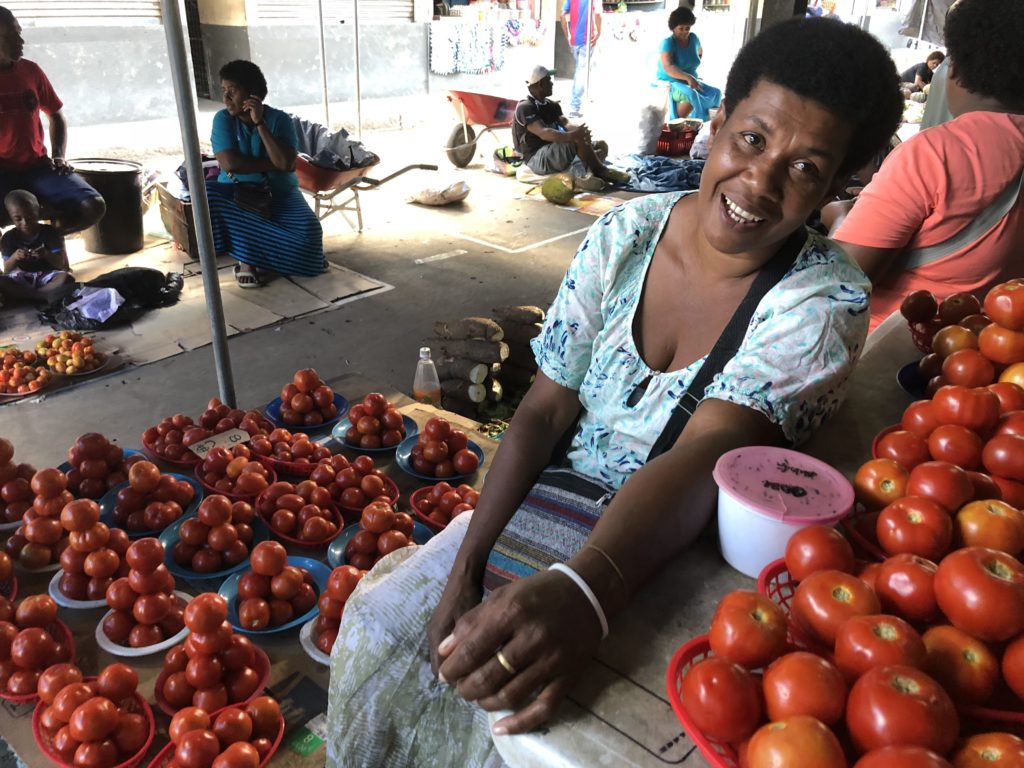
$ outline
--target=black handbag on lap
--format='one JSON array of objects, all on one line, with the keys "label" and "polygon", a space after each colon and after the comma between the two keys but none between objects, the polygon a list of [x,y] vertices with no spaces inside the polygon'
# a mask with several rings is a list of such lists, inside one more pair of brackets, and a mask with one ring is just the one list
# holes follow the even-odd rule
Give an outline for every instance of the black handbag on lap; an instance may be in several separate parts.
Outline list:
[{"label": "black handbag on lap", "polygon": [[[543,471],[498,539],[489,556],[483,580],[485,594],[536,571],[545,570],[553,563],[565,561],[581,550],[603,511],[614,495],[614,490],[600,482],[562,466],[579,422],[579,416],[554,449],[550,466]],[[648,462],[672,448],[699,404],[707,387],[739,350],[754,312],[763,297],[791,268],[809,235],[802,227],[787,239],[778,252],[761,270],[686,391],[681,397],[649,454]]]},{"label": "black handbag on lap", "polygon": [[271,218],[272,193],[269,183],[265,180],[259,183],[241,182],[236,179],[233,174],[228,173],[235,183],[233,189],[233,199],[236,205],[245,210],[259,215],[265,218]]}]

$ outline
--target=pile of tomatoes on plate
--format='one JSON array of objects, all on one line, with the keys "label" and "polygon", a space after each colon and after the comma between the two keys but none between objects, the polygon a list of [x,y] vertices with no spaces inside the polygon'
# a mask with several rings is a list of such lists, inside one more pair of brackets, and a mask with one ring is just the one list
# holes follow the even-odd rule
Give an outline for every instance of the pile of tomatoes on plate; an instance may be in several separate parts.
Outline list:
[{"label": "pile of tomatoes on plate", "polygon": [[291,382],[284,385],[280,393],[281,401],[280,414],[281,422],[289,426],[315,426],[338,417],[338,409],[334,401],[334,391],[323,382],[315,370],[309,367],[296,372]]},{"label": "pile of tomatoes on plate", "polygon": [[107,589],[106,600],[111,612],[102,620],[102,630],[112,643],[140,648],[158,644],[180,632],[184,626],[182,602],[174,593],[175,579],[164,563],[164,547],[157,538],[145,538],[132,542],[124,556],[129,568],[128,575],[114,580]]},{"label": "pile of tomatoes on plate", "polygon": [[111,768],[124,762],[141,751],[147,744],[153,731],[153,723],[137,692],[138,676],[135,670],[123,663],[114,663],[104,668],[95,679],[86,679],[78,667],[71,664],[59,664],[52,666],[40,677],[38,686],[41,747],[66,764],[94,768]]},{"label": "pile of tomatoes on plate", "polygon": [[116,525],[130,532],[160,531],[180,518],[195,496],[195,488],[188,481],[163,474],[156,465],[148,461],[138,461],[129,470],[128,485],[118,491],[113,510],[113,520]]},{"label": "pile of tomatoes on plate", "polygon": [[75,331],[65,330],[55,334],[49,334],[36,344],[36,352],[40,360],[45,361],[47,367],[57,374],[72,375],[87,373],[100,367],[107,359],[105,354],[94,350],[94,339]]},{"label": "pile of tomatoes on plate", "polygon": [[212,488],[214,492],[240,497],[254,497],[266,490],[270,483],[269,472],[263,464],[254,458],[249,447],[243,444],[237,444],[230,449],[222,447],[216,447],[210,450],[196,471],[198,477],[208,487]]},{"label": "pile of tomatoes on plate", "polygon": [[276,746],[276,740],[282,724],[282,716],[278,702],[270,696],[260,696],[242,706],[226,708],[213,714],[203,708],[189,707],[181,710],[172,718],[169,729],[173,761],[169,764],[186,768],[193,766],[209,766],[213,768],[256,768],[271,756]]},{"label": "pile of tomatoes on plate", "polygon": [[34,467],[25,463],[19,464],[13,461],[15,450],[12,442],[0,436],[0,523],[12,523],[21,520],[24,513],[33,503],[34,496],[29,482],[35,473]]},{"label": "pile of tomatoes on plate", "polygon": [[199,461],[199,456],[189,451],[190,447],[214,435],[237,428],[246,431],[250,436],[267,435],[274,429],[274,425],[260,412],[253,410],[232,409],[214,397],[209,402],[206,409],[197,422],[185,414],[177,414],[163,419],[155,426],[146,429],[142,436],[142,441],[146,449],[160,458],[179,463],[193,463]]},{"label": "pile of tomatoes on plate", "polygon": [[78,438],[68,450],[67,459],[72,468],[67,471],[67,488],[75,497],[99,499],[109,490],[127,480],[127,474],[132,464],[144,458],[138,454],[125,456],[121,447],[111,442],[100,433],[86,433]]},{"label": "pile of tomatoes on plate", "polygon": [[390,502],[385,499],[378,499],[369,503],[363,510],[359,523],[359,529],[346,544],[344,554],[346,563],[366,572],[382,557],[396,550],[412,545],[414,524],[412,517],[405,513],[395,511]]},{"label": "pile of tomatoes on plate", "polygon": [[254,697],[263,681],[257,669],[257,649],[248,639],[235,633],[227,619],[227,601],[217,593],[203,593],[191,600],[185,610],[184,621],[190,633],[184,643],[172,647],[165,656],[159,681],[162,685],[161,694],[170,710],[175,711],[190,707],[197,707],[207,712],[215,712],[230,704],[245,703]]},{"label": "pile of tomatoes on plate", "polygon": [[67,504],[60,513],[59,522],[68,533],[69,545],[60,553],[60,562],[63,572],[57,585],[63,595],[74,600],[103,600],[114,578],[128,576],[129,568],[125,556],[130,545],[129,537],[123,529],[110,528],[100,521],[100,508],[92,499],[76,499]]},{"label": "pile of tomatoes on plate", "polygon": [[444,528],[453,519],[464,512],[474,509],[481,494],[466,483],[455,487],[443,481],[434,485],[416,491],[410,502],[416,512],[434,524],[438,528]]},{"label": "pile of tomatoes on plate", "polygon": [[15,395],[23,395],[38,391],[52,380],[52,374],[45,365],[38,365],[38,356],[34,351],[28,350],[24,351],[13,348],[8,348],[0,352],[0,394]]},{"label": "pile of tomatoes on plate", "polygon": [[331,456],[329,449],[322,445],[311,440],[308,434],[301,432],[291,432],[284,428],[276,428],[265,436],[254,436],[250,442],[251,451],[256,455],[269,458],[279,461],[298,464],[311,465]]},{"label": "pile of tomatoes on plate", "polygon": [[433,417],[426,422],[423,432],[419,433],[416,444],[410,450],[410,460],[413,468],[418,474],[441,478],[468,475],[476,471],[479,465],[479,460],[476,454],[468,448],[468,436],[464,431],[453,427],[450,422],[442,417]]},{"label": "pile of tomatoes on plate", "polygon": [[977,728],[970,706],[1018,707],[1024,684],[1024,567],[1007,554],[975,546],[956,550],[932,568],[915,571],[914,555],[868,565],[857,563],[851,546],[835,529],[811,526],[793,535],[784,555],[788,593],[767,587],[779,602],[759,593],[738,591],[725,596],[716,609],[707,639],[711,655],[687,668],[678,688],[683,710],[704,737],[726,743],[744,765],[813,765],[817,768],[904,766],[973,766],[979,751],[1005,750],[1007,765],[1024,765],[1024,742],[1012,734]]},{"label": "pile of tomatoes on plate", "polygon": [[214,573],[241,563],[248,558],[254,535],[252,527],[254,508],[247,502],[239,500],[233,501],[222,495],[215,494],[203,498],[196,515],[183,521],[179,529],[179,541],[172,547],[171,556],[178,565],[198,573]]},{"label": "pile of tomatoes on plate", "polygon": [[54,664],[72,661],[74,653],[73,642],[69,633],[65,634],[58,631],[56,603],[47,595],[32,595],[11,606],[5,599],[0,606],[0,692],[17,696],[30,696],[36,693],[38,683],[43,671]]},{"label": "pile of tomatoes on plate", "polygon": [[240,625],[246,629],[258,631],[283,625],[308,612],[317,603],[317,594],[311,574],[303,568],[288,564],[287,550],[280,543],[272,541],[264,541],[255,546],[250,557],[251,570],[242,574],[238,583],[238,600],[237,611]]},{"label": "pile of tomatoes on plate", "polygon": [[352,565],[345,564],[337,567],[329,575],[326,592],[320,596],[318,603],[320,612],[313,626],[313,637],[315,646],[323,653],[329,656],[337,637],[345,605],[355,588],[366,572]]},{"label": "pile of tomatoes on plate", "polygon": [[383,394],[374,392],[366,395],[361,402],[350,407],[347,417],[351,425],[344,436],[345,443],[356,448],[375,449],[397,446],[405,437],[406,432],[402,416]]},{"label": "pile of tomatoes on plate", "polygon": [[[5,544],[6,552],[17,559],[20,565],[27,570],[40,569],[56,561],[68,543],[60,518],[63,508],[73,497],[67,489],[67,478],[61,471],[52,468],[42,470],[34,474],[28,485],[32,504],[22,515],[22,523]],[[4,485],[5,489],[16,480]]]},{"label": "pile of tomatoes on plate", "polygon": [[329,491],[310,480],[295,485],[286,481],[277,481],[267,488],[256,501],[257,507],[262,518],[274,532],[288,538],[311,546],[325,544],[335,537],[340,529],[341,517],[334,506]]}]

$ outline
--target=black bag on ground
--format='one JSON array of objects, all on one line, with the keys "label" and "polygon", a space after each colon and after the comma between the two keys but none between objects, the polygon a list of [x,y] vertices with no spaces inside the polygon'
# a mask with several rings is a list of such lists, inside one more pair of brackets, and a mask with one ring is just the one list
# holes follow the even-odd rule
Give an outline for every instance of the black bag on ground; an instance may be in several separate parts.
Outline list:
[{"label": "black bag on ground", "polygon": [[179,273],[163,273],[155,269],[140,267],[125,267],[100,276],[81,285],[96,288],[108,288],[116,290],[125,300],[115,313],[104,321],[87,317],[78,310],[67,306],[75,303],[78,297],[74,293],[40,310],[39,317],[42,322],[56,329],[88,331],[118,327],[130,323],[149,310],[172,305],[178,301],[183,287],[183,276]]}]

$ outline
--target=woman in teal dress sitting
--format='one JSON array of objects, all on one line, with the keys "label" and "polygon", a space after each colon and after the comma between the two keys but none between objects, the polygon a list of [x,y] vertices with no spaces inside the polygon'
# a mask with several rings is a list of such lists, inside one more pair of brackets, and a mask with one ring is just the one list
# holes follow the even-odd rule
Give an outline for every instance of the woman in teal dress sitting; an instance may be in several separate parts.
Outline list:
[{"label": "woman in teal dress sitting", "polygon": [[697,69],[701,61],[703,53],[699,38],[690,31],[696,20],[691,9],[685,6],[675,9],[669,16],[668,25],[673,34],[663,40],[660,51],[657,80],[670,82],[670,114],[672,118],[692,117],[703,120],[710,119],[709,110],[719,107],[722,95],[720,90],[700,81],[697,77]]}]

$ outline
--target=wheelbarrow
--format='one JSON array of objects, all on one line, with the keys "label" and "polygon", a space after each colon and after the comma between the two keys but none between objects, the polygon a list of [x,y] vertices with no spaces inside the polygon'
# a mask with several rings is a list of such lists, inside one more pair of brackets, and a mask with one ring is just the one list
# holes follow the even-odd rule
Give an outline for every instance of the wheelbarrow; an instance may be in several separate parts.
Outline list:
[{"label": "wheelbarrow", "polygon": [[[478,138],[488,133],[495,135],[495,129],[507,127],[512,124],[518,101],[494,95],[473,92],[452,90],[447,92],[447,98],[452,104],[460,120],[450,133],[445,146],[448,159],[457,167],[466,167],[475,155]],[[483,126],[478,137],[473,125]]]}]

